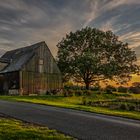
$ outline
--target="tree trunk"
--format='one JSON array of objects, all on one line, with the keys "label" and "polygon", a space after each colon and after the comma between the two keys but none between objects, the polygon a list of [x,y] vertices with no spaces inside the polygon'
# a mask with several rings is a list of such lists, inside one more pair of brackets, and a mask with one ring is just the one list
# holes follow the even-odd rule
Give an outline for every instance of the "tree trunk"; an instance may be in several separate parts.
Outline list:
[{"label": "tree trunk", "polygon": [[89,90],[90,84],[91,83],[87,82],[85,83],[86,87],[86,90]]}]

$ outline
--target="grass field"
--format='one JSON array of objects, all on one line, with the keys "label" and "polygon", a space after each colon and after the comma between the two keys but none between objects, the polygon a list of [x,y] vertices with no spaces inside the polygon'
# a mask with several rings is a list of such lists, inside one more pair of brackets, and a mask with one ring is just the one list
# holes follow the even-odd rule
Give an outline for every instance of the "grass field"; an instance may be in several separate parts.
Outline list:
[{"label": "grass field", "polygon": [[40,104],[55,106],[59,107],[70,108],[80,110],[88,111],[98,113],[106,114],[110,115],[119,116],[136,119],[139,119],[140,121],[140,110],[139,112],[140,106],[140,94],[134,94],[120,93],[106,94],[102,94],[94,93],[90,96],[76,96],[66,97],[58,95],[53,96],[49,95],[43,96],[0,96],[0,99],[5,100],[20,101],[24,102],[28,102]]},{"label": "grass field", "polygon": [[[129,118],[136,119],[140,120],[140,111],[135,111],[134,109],[136,105],[139,110],[140,108],[140,94],[134,94],[120,93],[106,94],[102,94],[94,93],[90,96],[75,96],[67,97],[55,95],[37,96],[0,96],[0,99],[5,100],[28,102],[32,103],[48,105],[66,108],[70,108],[80,110],[88,111],[98,113],[111,115],[124,117]],[[129,109],[126,108],[130,107],[129,108]],[[119,105],[119,109],[118,107]]]},{"label": "grass field", "polygon": [[73,138],[64,135],[59,133],[55,130],[51,130],[46,127],[43,127],[27,123],[22,122],[18,120],[6,118],[0,117],[0,140],[72,140]]}]

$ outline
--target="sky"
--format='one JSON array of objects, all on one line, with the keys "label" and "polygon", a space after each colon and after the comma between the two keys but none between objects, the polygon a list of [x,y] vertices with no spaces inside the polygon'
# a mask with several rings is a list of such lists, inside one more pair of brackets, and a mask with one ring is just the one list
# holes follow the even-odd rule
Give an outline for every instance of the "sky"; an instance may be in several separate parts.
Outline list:
[{"label": "sky", "polygon": [[105,31],[112,30],[115,34],[119,36],[120,40],[124,41],[129,43],[129,47],[136,51],[137,56],[140,63],[140,0],[0,0],[0,56],[5,52],[13,49],[22,47],[26,46],[42,41],[46,41],[53,55],[56,56],[57,52],[56,44],[67,34],[71,31],[75,31],[84,27],[89,26],[101,29]]}]

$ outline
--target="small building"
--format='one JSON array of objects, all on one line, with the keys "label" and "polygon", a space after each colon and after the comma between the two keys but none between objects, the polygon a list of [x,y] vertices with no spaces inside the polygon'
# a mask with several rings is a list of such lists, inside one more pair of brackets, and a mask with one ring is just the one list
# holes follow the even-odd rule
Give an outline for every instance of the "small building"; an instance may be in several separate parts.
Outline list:
[{"label": "small building", "polygon": [[62,82],[61,73],[48,47],[45,42],[41,42],[36,44],[22,48],[17,49],[6,52],[0,59],[0,93],[11,94],[27,95],[34,94],[45,94],[46,92],[58,90],[62,88]]}]

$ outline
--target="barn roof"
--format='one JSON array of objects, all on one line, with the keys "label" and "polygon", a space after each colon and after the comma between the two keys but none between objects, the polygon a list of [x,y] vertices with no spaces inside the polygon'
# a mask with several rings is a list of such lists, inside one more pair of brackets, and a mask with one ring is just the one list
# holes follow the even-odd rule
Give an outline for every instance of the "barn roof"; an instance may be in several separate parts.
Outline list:
[{"label": "barn roof", "polygon": [[35,51],[35,49],[39,47],[46,42],[43,42],[45,41],[41,42],[40,42],[33,45],[17,49],[6,52],[0,59],[0,62],[5,63],[9,63],[9,64],[4,70],[0,71],[0,73],[4,73],[9,72],[16,71],[20,70],[25,63],[34,55]]},{"label": "barn roof", "polygon": [[9,59],[4,58],[0,58],[0,62],[3,63],[10,63]]}]

